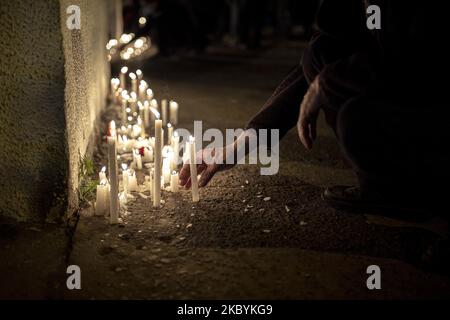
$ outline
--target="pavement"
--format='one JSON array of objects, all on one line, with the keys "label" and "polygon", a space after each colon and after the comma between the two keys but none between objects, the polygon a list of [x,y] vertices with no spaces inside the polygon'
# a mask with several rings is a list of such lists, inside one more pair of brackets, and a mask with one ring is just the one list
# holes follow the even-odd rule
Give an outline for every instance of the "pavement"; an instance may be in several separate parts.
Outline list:
[{"label": "pavement", "polygon": [[[183,190],[177,194],[163,192],[164,206],[158,209],[151,208],[150,200],[138,196],[128,207],[128,214],[121,225],[111,226],[104,217],[90,217],[92,208],[84,209],[75,227],[64,230],[53,226],[48,230],[44,229],[19,231],[1,232],[0,247],[8,246],[12,259],[7,263],[0,263],[0,273],[9,283],[7,291],[2,284],[0,297],[18,298],[27,291],[23,288],[35,287],[27,297],[77,299],[370,299],[415,299],[446,298],[450,296],[450,278],[426,272],[418,264],[421,255],[428,246],[447,233],[447,224],[438,217],[421,223],[384,218],[375,215],[348,213],[330,208],[321,201],[321,192],[327,185],[355,183],[355,177],[342,156],[333,134],[320,118],[317,142],[310,153],[301,146],[294,128],[283,140],[280,147],[280,172],[274,176],[261,176],[257,165],[242,165],[217,175],[208,187],[200,190],[200,202],[192,204],[189,191]],[[303,44],[283,43],[255,52],[238,51],[219,48],[199,56],[184,55],[168,58],[158,58],[129,64],[130,69],[141,68],[157,97],[168,94],[180,103],[180,127],[192,129],[194,120],[203,120],[203,128],[242,128],[251,116],[257,111],[291,67],[300,60]],[[65,290],[65,265],[77,264],[82,269],[82,290]],[[382,290],[368,290],[366,268],[377,264],[381,270]],[[23,255],[20,251],[40,253],[31,263],[36,266],[33,277],[20,277],[28,268],[15,262]],[[98,169],[106,162],[104,145],[99,144],[94,158]],[[46,248],[31,250],[28,241],[34,245],[46,242]],[[105,112],[104,123],[109,120],[111,113]],[[5,231],[13,228],[4,223]]]}]

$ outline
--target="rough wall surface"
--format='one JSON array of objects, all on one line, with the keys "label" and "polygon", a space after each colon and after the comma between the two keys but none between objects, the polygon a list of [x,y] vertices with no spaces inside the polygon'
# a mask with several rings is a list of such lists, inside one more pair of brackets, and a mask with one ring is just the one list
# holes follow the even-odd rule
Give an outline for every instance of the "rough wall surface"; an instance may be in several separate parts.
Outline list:
[{"label": "rough wall surface", "polygon": [[[93,133],[96,119],[105,103],[108,87],[109,70],[105,49],[108,31],[106,0],[28,0],[14,1],[0,0],[0,210],[0,216],[7,216],[23,221],[54,220],[71,211],[77,204],[79,154],[84,154]],[[66,10],[69,5],[79,5],[81,9],[81,30],[69,30],[66,26],[67,15]]]},{"label": "rough wall surface", "polygon": [[10,1],[0,0],[0,7],[0,181],[0,214],[22,220],[42,220],[52,215],[59,216],[65,211],[66,178],[68,170],[66,147],[66,131],[64,105],[64,61],[60,29],[59,2],[55,0],[32,0]]},{"label": "rough wall surface", "polygon": [[[89,144],[92,140],[97,118],[105,104],[108,92],[109,72],[109,63],[107,59],[106,44],[108,40],[108,34],[109,28],[107,0],[60,0],[61,24],[65,62],[65,72],[66,86],[65,90],[67,130],[68,134],[69,174],[68,184],[69,192],[69,210],[77,206],[77,198],[79,159],[79,154],[84,155]],[[66,20],[69,16],[66,10],[70,5],[78,5],[81,10],[81,30],[69,30],[66,26]]]}]

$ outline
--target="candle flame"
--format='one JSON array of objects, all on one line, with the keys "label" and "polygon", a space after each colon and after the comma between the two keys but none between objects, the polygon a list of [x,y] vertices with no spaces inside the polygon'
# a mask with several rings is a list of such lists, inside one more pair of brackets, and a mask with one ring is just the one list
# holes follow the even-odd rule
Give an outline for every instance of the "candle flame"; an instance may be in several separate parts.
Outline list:
[{"label": "candle flame", "polygon": [[116,125],[114,120],[113,119],[110,123],[110,129],[115,130],[116,129]]},{"label": "candle flame", "polygon": [[138,101],[138,106],[140,110],[144,109],[144,106],[141,101]]},{"label": "candle flame", "polygon": [[138,125],[141,125],[142,124],[142,120],[140,116],[138,116],[137,121]]},{"label": "candle flame", "polygon": [[121,68],[121,72],[122,74],[126,74],[128,71],[128,67],[125,66]]},{"label": "candle flame", "polygon": [[127,113],[130,113],[131,112],[131,108],[127,107],[126,110]]},{"label": "candle flame", "polygon": [[167,126],[169,128],[173,127],[172,126],[171,123],[168,123]]},{"label": "candle flame", "polygon": [[142,80],[141,79],[139,87],[142,91],[143,90],[147,87],[147,85],[146,81]]},{"label": "candle flame", "polygon": [[178,138],[179,135],[177,131],[175,131],[173,135],[175,138]]},{"label": "candle flame", "polygon": [[133,100],[137,99],[137,94],[135,92],[131,92],[130,95]]},{"label": "candle flame", "polygon": [[128,142],[128,139],[126,135],[123,135],[122,138],[124,143]]},{"label": "candle flame", "polygon": [[124,171],[126,171],[128,167],[127,164],[123,163],[122,162],[121,166]]},{"label": "candle flame", "polygon": [[144,105],[147,109],[149,106],[149,101],[147,100],[144,101]]},{"label": "candle flame", "polygon": [[146,92],[148,96],[153,96],[153,92],[151,88],[148,88]]},{"label": "candle flame", "polygon": [[106,171],[106,166],[103,166],[101,170],[101,172],[105,173]]},{"label": "candle flame", "polygon": [[122,98],[127,99],[128,94],[127,90],[123,90],[121,94],[122,96]]},{"label": "candle flame", "polygon": [[157,119],[161,118],[160,117],[160,114],[154,107],[150,107],[150,109]]},{"label": "candle flame", "polygon": [[189,137],[189,142],[195,142],[195,138],[192,136]]},{"label": "candle flame", "polygon": [[132,80],[135,80],[136,78],[136,74],[134,73],[130,73],[129,76]]},{"label": "candle flame", "polygon": [[142,76],[142,71],[139,69],[136,70],[136,75],[140,76],[141,74]]}]

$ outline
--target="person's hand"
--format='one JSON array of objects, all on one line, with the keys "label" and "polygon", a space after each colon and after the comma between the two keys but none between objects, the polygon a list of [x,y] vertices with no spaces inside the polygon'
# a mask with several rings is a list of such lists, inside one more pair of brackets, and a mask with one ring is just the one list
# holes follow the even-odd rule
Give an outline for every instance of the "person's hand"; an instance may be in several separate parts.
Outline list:
[{"label": "person's hand", "polygon": [[317,76],[311,84],[301,103],[299,119],[297,125],[299,136],[302,143],[307,149],[311,149],[314,141],[316,137],[316,126],[317,120],[321,106],[319,100],[319,76]]},{"label": "person's hand", "polygon": [[[196,162],[197,164],[197,173],[201,175],[199,182],[199,187],[203,187],[207,185],[212,178],[217,172],[225,170],[232,168],[235,164],[226,164],[226,153],[227,147],[222,148],[212,149],[205,149],[198,151],[196,156],[197,158]],[[191,181],[190,166],[189,162],[185,162],[180,172],[180,185],[188,189],[191,187]],[[228,147],[232,149],[232,146]]]}]

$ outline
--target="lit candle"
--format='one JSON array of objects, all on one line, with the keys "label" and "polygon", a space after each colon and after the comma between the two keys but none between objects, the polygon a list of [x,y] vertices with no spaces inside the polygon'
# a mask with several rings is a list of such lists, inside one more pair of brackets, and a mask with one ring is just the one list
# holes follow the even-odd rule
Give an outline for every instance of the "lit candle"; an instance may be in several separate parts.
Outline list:
[{"label": "lit candle", "polygon": [[116,95],[116,91],[118,90],[120,84],[120,80],[117,78],[113,78],[110,83],[111,83],[111,97],[112,101],[114,99]]},{"label": "lit candle", "polygon": [[174,129],[171,123],[168,123],[167,126],[168,131],[167,135],[168,145],[171,145],[172,143],[173,129]]},{"label": "lit candle", "polygon": [[137,78],[135,73],[130,73],[129,76],[131,80],[131,91],[134,92],[138,92],[138,87]]},{"label": "lit candle", "polygon": [[143,78],[143,73],[139,68],[138,70],[137,68],[136,73],[138,80],[142,80]]},{"label": "lit candle", "polygon": [[99,180],[100,182],[104,180],[106,180],[106,166],[104,166],[99,173]]},{"label": "lit candle", "polygon": [[152,111],[152,121],[156,120],[156,118],[155,114],[152,109],[152,108],[157,111],[158,111],[159,107],[158,108],[158,103],[156,99],[152,99],[150,102],[150,108]]},{"label": "lit candle", "polygon": [[146,82],[143,80],[141,80],[139,86],[139,100],[144,101],[146,98],[146,91],[148,86]]},{"label": "lit candle", "polygon": [[144,155],[143,160],[146,162],[152,162],[153,160],[153,148],[149,146],[150,147],[144,147]]},{"label": "lit candle", "polygon": [[152,89],[150,89],[150,88],[146,90],[147,100],[149,100],[149,101],[153,99],[154,95]]},{"label": "lit candle", "polygon": [[148,128],[149,126],[150,120],[150,116],[149,112],[150,112],[149,106],[149,101],[145,100],[144,103],[144,115],[143,120],[144,118],[144,124],[145,128]]},{"label": "lit candle", "polygon": [[138,116],[137,121],[137,123],[140,128],[140,136],[143,140],[145,137],[145,126],[143,124],[141,116]]},{"label": "lit candle", "polygon": [[175,171],[173,171],[171,176],[170,183],[170,188],[171,192],[175,193],[179,191],[179,177],[177,172]]},{"label": "lit candle", "polygon": [[119,222],[118,199],[117,161],[116,140],[115,136],[111,136],[113,137],[108,137],[108,163],[109,169],[108,169],[110,180],[110,222],[114,224]]},{"label": "lit candle", "polygon": [[136,167],[138,170],[142,170],[142,158],[140,152],[139,154],[139,150],[136,149],[134,153],[134,158],[136,166]]},{"label": "lit candle", "polygon": [[160,182],[162,161],[161,155],[162,149],[162,122],[159,118],[159,114],[156,110],[152,108],[152,111],[157,119],[155,121],[155,143],[154,147],[155,167],[154,191],[153,204],[154,207],[160,207],[161,186]]},{"label": "lit candle", "polygon": [[117,134],[116,133],[116,125],[114,120],[112,120],[109,125],[109,136],[113,137],[115,138]]},{"label": "lit candle", "polygon": [[135,192],[139,191],[139,190],[137,182],[136,174],[134,171],[131,173],[129,173],[128,182],[129,191],[133,191]]},{"label": "lit candle", "polygon": [[95,210],[96,215],[106,215],[109,208],[109,186],[106,179],[102,179],[104,180],[101,180],[99,185],[97,185],[96,193],[96,197]]},{"label": "lit candle", "polygon": [[176,126],[178,123],[178,103],[174,101],[170,101],[170,122],[174,125]]},{"label": "lit candle", "polygon": [[164,178],[164,184],[166,184],[170,182],[171,170],[170,159],[168,158],[164,158],[163,161],[162,173]]},{"label": "lit candle", "polygon": [[120,76],[120,87],[123,89],[127,88],[126,87],[126,78],[125,76],[128,71],[128,67],[125,66],[121,68],[121,72],[119,78]]},{"label": "lit candle", "polygon": [[168,106],[166,98],[161,101],[161,106],[162,122],[164,126],[168,123]]},{"label": "lit candle", "polygon": [[130,106],[131,110],[133,113],[137,111],[137,95],[134,91],[130,93],[128,101],[129,101]]},{"label": "lit candle", "polygon": [[196,153],[195,142],[195,138],[191,136],[189,140],[188,145],[190,163],[191,183],[192,201],[194,202],[198,202],[199,200],[198,183],[196,161]]}]

